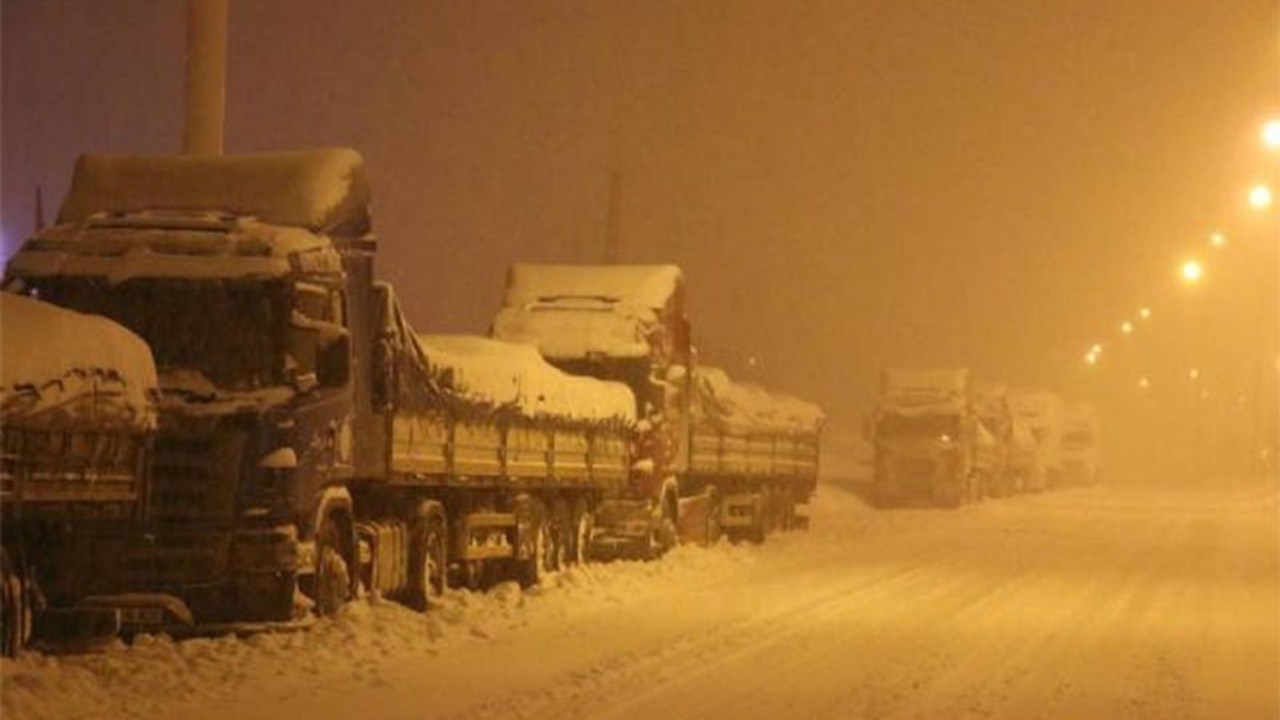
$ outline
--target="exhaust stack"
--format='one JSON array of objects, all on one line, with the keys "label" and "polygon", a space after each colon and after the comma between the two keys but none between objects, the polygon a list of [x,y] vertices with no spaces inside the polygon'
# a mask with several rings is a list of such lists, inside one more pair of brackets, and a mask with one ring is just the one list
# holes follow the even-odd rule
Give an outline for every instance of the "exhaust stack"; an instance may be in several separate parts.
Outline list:
[{"label": "exhaust stack", "polygon": [[185,99],[184,153],[191,155],[218,156],[222,154],[225,116],[225,87],[227,44],[227,0],[188,0],[187,21],[187,77]]}]

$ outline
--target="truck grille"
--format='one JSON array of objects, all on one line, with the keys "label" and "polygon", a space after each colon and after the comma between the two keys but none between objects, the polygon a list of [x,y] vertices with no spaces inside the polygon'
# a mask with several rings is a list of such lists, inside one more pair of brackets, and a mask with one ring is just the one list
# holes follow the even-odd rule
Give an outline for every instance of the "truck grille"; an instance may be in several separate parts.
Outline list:
[{"label": "truck grille", "polygon": [[230,518],[233,510],[232,501],[238,467],[223,467],[228,464],[219,458],[213,438],[202,438],[175,436],[162,436],[156,439],[153,469],[152,488],[148,510],[151,519],[158,522]]}]

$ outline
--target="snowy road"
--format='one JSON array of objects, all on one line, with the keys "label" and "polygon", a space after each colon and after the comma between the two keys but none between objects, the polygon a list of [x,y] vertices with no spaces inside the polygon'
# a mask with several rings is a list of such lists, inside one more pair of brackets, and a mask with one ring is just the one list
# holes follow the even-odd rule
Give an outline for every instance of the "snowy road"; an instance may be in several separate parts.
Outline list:
[{"label": "snowy road", "polygon": [[482,596],[457,593],[444,607],[422,617],[388,604],[358,605],[344,617],[305,634],[174,643],[158,638],[91,657],[51,659],[30,656],[3,664],[5,718],[138,717],[238,718],[664,718],[1280,718],[1280,540],[1276,492],[1245,488],[1225,492],[1095,489],[993,501],[955,511],[872,511],[840,488],[823,487],[810,533],[773,538],[763,547],[684,548],[660,564],[623,563],[560,574],[528,594],[506,585]]}]

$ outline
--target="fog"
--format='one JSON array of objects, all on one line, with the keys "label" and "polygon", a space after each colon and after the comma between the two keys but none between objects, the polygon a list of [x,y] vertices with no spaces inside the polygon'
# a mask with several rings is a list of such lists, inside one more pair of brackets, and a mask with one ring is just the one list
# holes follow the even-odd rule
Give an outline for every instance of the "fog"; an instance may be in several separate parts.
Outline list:
[{"label": "fog", "polygon": [[[394,283],[415,326],[432,331],[484,332],[497,307],[505,268],[514,261],[673,262],[686,269],[694,338],[703,355],[740,376],[823,403],[836,434],[853,432],[874,401],[880,368],[894,365],[965,365],[981,377],[1052,387],[1103,403],[1107,450],[1118,470],[1242,472],[1262,439],[1276,443],[1277,217],[1249,214],[1241,199],[1248,184],[1277,175],[1277,161],[1258,146],[1257,127],[1280,106],[1277,78],[1279,9],[1273,0],[1141,0],[841,1],[357,3],[285,0],[231,3],[227,152],[337,145],[357,147],[371,164],[381,275]],[[37,185],[52,218],[80,151],[154,153],[180,150],[184,3],[5,0],[3,7],[3,232],[6,257],[32,229]],[[1179,286],[1176,265],[1220,227],[1232,240],[1198,289]],[[1145,305],[1155,313],[1132,337],[1121,338],[1117,325]],[[1088,368],[1081,359],[1093,341],[1107,344],[1101,365]]]}]

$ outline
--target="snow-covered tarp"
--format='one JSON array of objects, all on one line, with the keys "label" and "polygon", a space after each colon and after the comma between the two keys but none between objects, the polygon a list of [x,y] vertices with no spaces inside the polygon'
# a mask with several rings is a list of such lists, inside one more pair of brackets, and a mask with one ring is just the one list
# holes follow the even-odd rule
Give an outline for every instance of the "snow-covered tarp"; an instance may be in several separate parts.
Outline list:
[{"label": "snow-covered tarp", "polygon": [[970,371],[965,368],[890,368],[883,371],[881,381],[880,411],[903,415],[932,414],[962,414],[970,403],[968,398]]},{"label": "snow-covered tarp", "polygon": [[535,345],[544,356],[559,359],[582,358],[594,355],[616,358],[643,357],[651,352],[649,338],[664,312],[674,303],[679,303],[683,282],[681,269],[671,265],[550,265],[516,264],[509,270],[503,306],[494,320],[493,335],[499,339]]},{"label": "snow-covered tarp", "polygon": [[468,402],[495,407],[510,407],[527,417],[552,417],[572,421],[633,423],[635,419],[635,400],[630,390],[623,384],[567,374],[547,363],[534,347],[465,335],[417,335],[418,343],[426,359],[433,382],[444,392]]},{"label": "snow-covered tarp", "polygon": [[768,391],[758,386],[733,381],[723,369],[710,366],[700,366],[694,371],[693,382],[695,422],[709,422],[727,432],[735,434],[810,434],[818,431],[825,419],[822,410],[816,406],[789,395]]},{"label": "snow-covered tarp", "polygon": [[43,427],[68,427],[89,424],[96,428],[121,427],[143,430],[154,426],[157,377],[151,352],[143,340],[125,328],[105,318],[70,311],[20,295],[4,292],[0,294],[0,418],[6,424]]},{"label": "snow-covered tarp", "polygon": [[82,155],[77,162],[69,192],[59,214],[58,223],[79,223],[94,215],[163,210],[205,210],[252,217],[269,224],[305,228],[318,233],[361,236],[371,229],[369,210],[371,195],[361,155],[353,149],[338,148],[235,156],[116,156]]}]

